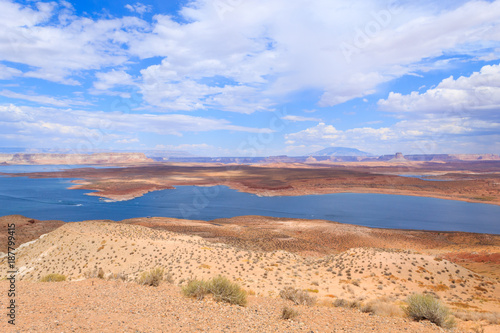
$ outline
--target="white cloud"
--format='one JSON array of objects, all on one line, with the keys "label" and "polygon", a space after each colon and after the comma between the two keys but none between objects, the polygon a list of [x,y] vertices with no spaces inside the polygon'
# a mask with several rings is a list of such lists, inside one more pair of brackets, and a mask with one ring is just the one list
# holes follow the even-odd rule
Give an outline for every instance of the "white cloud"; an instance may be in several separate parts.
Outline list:
[{"label": "white cloud", "polygon": [[32,135],[32,142],[48,141],[66,142],[74,138],[89,142],[93,145],[97,145],[125,140],[129,142],[135,142],[130,133],[153,133],[163,135],[174,135],[181,136],[185,133],[214,131],[219,130],[253,133],[271,133],[273,130],[234,125],[224,119],[213,119],[177,114],[130,114],[119,112],[104,112],[100,111],[94,112],[80,110],[17,106],[10,104],[8,105],[0,105],[0,133],[9,134]]},{"label": "white cloud", "polygon": [[21,76],[23,72],[17,69],[0,64],[0,80],[6,80],[14,78],[12,77]]},{"label": "white cloud", "polygon": [[306,152],[304,146],[340,146],[351,147],[379,154],[383,154],[398,151],[404,151],[408,153],[416,153],[425,154],[450,152],[450,149],[457,149],[458,143],[463,144],[469,142],[470,152],[474,152],[474,141],[480,142],[500,132],[500,122],[486,121],[460,117],[449,117],[447,118],[431,118],[415,120],[405,120],[398,122],[391,126],[378,128],[368,127],[355,128],[344,130],[339,130],[333,126],[322,123],[302,131],[285,135],[288,151],[301,154]]},{"label": "white cloud", "polygon": [[123,144],[127,144],[140,142],[138,138],[131,138],[129,139],[125,138],[123,139],[117,140],[116,143]]},{"label": "white cloud", "polygon": [[382,99],[377,102],[381,110],[400,113],[410,112],[427,113],[454,113],[466,116],[473,115],[482,110],[491,110],[496,114],[500,108],[500,65],[489,65],[483,67],[479,72],[475,72],[467,78],[463,76],[456,79],[452,77],[443,80],[434,88],[430,89],[423,93],[413,92],[408,95],[391,92],[387,99]]},{"label": "white cloud", "polygon": [[283,117],[280,119],[287,120],[294,122],[313,121],[319,122],[322,120],[318,118],[308,117],[307,117],[292,115],[287,115]]},{"label": "white cloud", "polygon": [[136,86],[132,76],[123,70],[114,70],[114,69],[108,72],[97,72],[95,75],[97,79],[93,84],[93,89],[90,90],[90,93],[95,94],[118,95],[124,98],[130,98],[131,95],[130,92],[113,91],[114,88],[119,87],[130,87]]},{"label": "white cloud", "polygon": [[[478,42],[484,39],[500,42],[498,23],[500,19],[500,2],[475,1],[446,7],[407,4],[396,10],[383,1],[362,1],[351,3],[347,6],[326,0],[312,2],[279,0],[271,2],[262,0],[238,3],[221,16],[213,1],[198,0],[181,12],[190,24],[180,24],[165,16],[158,15],[152,33],[132,42],[131,49],[141,57],[166,56],[161,65],[156,65],[144,70],[145,82],[142,88],[148,102],[161,107],[170,103],[175,108],[179,104],[177,100],[162,99],[161,104],[156,97],[157,91],[147,84],[152,80],[160,89],[178,87],[184,109],[207,107],[209,101],[226,110],[236,111],[212,98],[224,90],[199,83],[194,87],[197,93],[191,94],[193,85],[183,87],[183,82],[219,75],[232,80],[240,86],[252,87],[247,99],[266,109],[285,95],[305,89],[317,89],[325,91],[319,102],[319,106],[329,106],[374,93],[379,84],[405,74],[414,74],[419,70],[428,70],[428,66],[418,62],[458,49],[465,53],[476,54],[481,47]],[[353,51],[348,57],[342,49],[342,45],[350,45]]]},{"label": "white cloud", "polygon": [[0,96],[17,99],[25,100],[38,103],[42,105],[50,105],[62,107],[65,107],[73,105],[77,106],[90,105],[91,103],[84,101],[73,100],[65,99],[57,99],[53,97],[49,96],[37,95],[30,95],[18,93],[8,90],[0,90]]},{"label": "white cloud", "polygon": [[135,3],[134,5],[130,5],[130,4],[125,5],[125,8],[132,12],[135,12],[141,15],[145,14],[144,13],[152,11],[152,6],[143,4],[141,3]]},{"label": "white cloud", "polygon": [[[401,76],[431,69],[428,61],[447,53],[459,52],[477,59],[493,59],[499,53],[490,51],[500,46],[500,1],[460,1],[452,3],[402,2],[399,7],[390,6],[390,1],[359,0],[348,4],[327,0],[308,1],[264,0],[223,2],[228,5],[221,9],[220,0],[197,0],[189,2],[181,11],[182,24],[167,15],[155,15],[151,23],[134,17],[92,19],[77,16],[68,3],[40,3],[25,6],[5,0],[0,0],[0,60],[21,63],[31,67],[23,76],[37,78],[77,86],[81,77],[95,71],[104,71],[94,84],[93,93],[108,93],[116,87],[118,75],[128,75],[126,66],[141,59],[158,56],[163,59],[160,64],[143,68],[140,76],[134,79],[146,102],[152,106],[167,110],[217,109],[243,113],[272,109],[275,104],[285,101],[288,95],[305,90],[318,90],[324,92],[318,102],[319,106],[330,106],[374,93],[380,84]],[[136,3],[124,6],[133,13],[143,14],[152,9],[147,5]],[[446,58],[439,66],[449,66]]]},{"label": "white cloud", "polygon": [[[33,68],[25,73],[25,77],[32,77],[70,85],[80,84],[73,76],[87,70],[100,69],[107,66],[114,66],[122,64],[131,57],[123,47],[139,32],[148,27],[146,23],[137,18],[127,17],[120,19],[104,19],[94,20],[87,18],[74,16],[71,7],[64,4],[59,8],[56,3],[37,3],[32,7],[4,0],[0,2],[0,61],[8,61],[27,65]],[[50,18],[55,19],[49,23]]]}]

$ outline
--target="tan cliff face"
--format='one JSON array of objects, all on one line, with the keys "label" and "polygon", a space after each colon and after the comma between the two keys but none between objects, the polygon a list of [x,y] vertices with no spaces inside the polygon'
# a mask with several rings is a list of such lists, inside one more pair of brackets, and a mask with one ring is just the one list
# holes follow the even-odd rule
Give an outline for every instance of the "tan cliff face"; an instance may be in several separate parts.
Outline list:
[{"label": "tan cliff face", "polygon": [[53,154],[45,153],[29,154],[19,153],[17,154],[0,154],[0,163],[16,165],[32,165],[65,164],[111,164],[134,163],[138,163],[153,162],[153,160],[146,157],[146,155],[142,153],[104,153],[82,154]]}]

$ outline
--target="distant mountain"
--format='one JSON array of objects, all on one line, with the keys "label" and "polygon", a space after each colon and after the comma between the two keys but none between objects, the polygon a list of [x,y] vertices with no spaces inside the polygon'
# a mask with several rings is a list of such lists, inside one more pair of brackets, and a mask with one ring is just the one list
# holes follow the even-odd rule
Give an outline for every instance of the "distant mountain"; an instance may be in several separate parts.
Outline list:
[{"label": "distant mountain", "polygon": [[313,153],[312,152],[311,156],[373,156],[372,154],[365,152],[359,150],[354,148],[338,147],[329,147]]}]

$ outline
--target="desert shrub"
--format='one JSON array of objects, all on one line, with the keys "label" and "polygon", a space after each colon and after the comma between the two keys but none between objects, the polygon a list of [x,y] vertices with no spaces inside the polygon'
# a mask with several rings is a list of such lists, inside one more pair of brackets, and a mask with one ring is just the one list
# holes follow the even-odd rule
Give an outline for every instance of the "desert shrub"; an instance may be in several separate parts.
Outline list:
[{"label": "desert shrub", "polygon": [[190,297],[196,298],[199,300],[203,299],[209,292],[208,291],[208,285],[206,281],[202,280],[196,280],[196,279],[188,282],[187,286],[182,287],[182,291],[185,296]]},{"label": "desert shrub", "polygon": [[175,283],[174,282],[174,279],[172,274],[170,273],[169,273],[164,276],[164,280],[171,284]]},{"label": "desert shrub", "polygon": [[94,268],[94,270],[92,271],[86,271],[84,274],[85,278],[95,278],[104,279],[105,273],[103,269],[101,268]]},{"label": "desert shrub", "polygon": [[244,307],[247,303],[247,294],[237,283],[233,283],[223,276],[217,276],[208,281],[200,280],[190,280],[187,285],[182,288],[183,294],[188,297],[193,297],[199,299],[203,299],[208,294],[212,294],[214,299],[213,300],[226,302],[232,304],[236,304]]},{"label": "desert shrub", "polygon": [[316,297],[309,295],[306,291],[295,289],[291,287],[286,287],[285,289],[281,290],[279,294],[281,298],[288,300],[290,300],[297,305],[308,305],[310,306],[315,304],[316,302]]},{"label": "desert shrub", "polygon": [[290,307],[286,306],[284,308],[283,306],[281,317],[282,319],[287,320],[292,319],[298,316],[298,311]]},{"label": "desert shrub", "polygon": [[128,278],[126,274],[124,273],[112,273],[108,276],[108,280],[119,280],[126,281]]},{"label": "desert shrub", "polygon": [[61,274],[53,273],[54,274],[49,274],[44,276],[39,280],[42,282],[57,282],[64,281],[66,280],[66,276]]},{"label": "desert shrub", "polygon": [[142,273],[139,277],[137,281],[138,283],[142,285],[153,286],[159,286],[160,283],[163,278],[164,271],[163,268],[158,267]]},{"label": "desert shrub", "polygon": [[208,290],[213,296],[216,301],[223,301],[232,304],[236,304],[242,306],[246,305],[247,301],[246,296],[247,298],[246,292],[236,283],[230,282],[226,277],[218,276],[208,281]]},{"label": "desert shrub", "polygon": [[496,325],[500,324],[500,313],[496,312],[489,313],[487,312],[482,313],[478,312],[474,312],[466,311],[468,312],[460,311],[454,313],[455,317],[456,317],[464,321],[485,321],[489,324]]},{"label": "desert shrub", "polygon": [[430,294],[413,294],[408,297],[406,301],[408,305],[404,310],[407,316],[416,321],[427,320],[439,326],[447,328],[454,326],[454,319],[450,315],[449,309],[446,307],[438,300]]},{"label": "desert shrub", "polygon": [[363,304],[360,308],[361,311],[367,313],[372,313],[380,316],[393,317],[399,317],[403,315],[402,309],[398,306],[388,301],[381,299],[373,300],[367,303]]},{"label": "desert shrub", "polygon": [[360,306],[360,305],[359,301],[355,300],[352,300],[352,301],[339,298],[337,298],[333,303],[333,304],[335,307],[352,308],[359,308]]}]

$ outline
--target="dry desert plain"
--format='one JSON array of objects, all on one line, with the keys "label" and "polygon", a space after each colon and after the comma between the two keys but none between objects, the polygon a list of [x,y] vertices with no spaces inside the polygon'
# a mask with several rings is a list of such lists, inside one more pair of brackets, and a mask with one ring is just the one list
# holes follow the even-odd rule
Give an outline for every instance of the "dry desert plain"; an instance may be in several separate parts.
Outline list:
[{"label": "dry desert plain", "polygon": [[[437,332],[443,329],[426,321],[416,323],[405,317],[401,308],[411,293],[430,293],[450,308],[456,319],[455,332],[500,332],[500,235],[377,229],[319,220],[305,220],[256,216],[245,216],[207,221],[183,220],[163,217],[141,218],[118,221],[84,221],[76,223],[36,220],[17,215],[0,218],[0,245],[6,249],[7,223],[16,223],[17,244],[25,243],[16,252],[18,303],[17,327],[13,330],[5,320],[0,322],[0,330],[39,332],[72,331],[133,332]],[[405,162],[337,163],[302,163],[246,165],[233,165],[156,163],[118,168],[96,169],[87,168],[48,173],[31,173],[30,177],[80,178],[74,188],[97,190],[92,194],[111,200],[128,200],[148,192],[183,185],[226,185],[237,190],[264,195],[296,195],[317,193],[360,192],[404,194],[500,204],[500,161],[460,161],[451,163]],[[202,300],[190,299],[182,295],[181,288],[193,279],[207,279],[222,274],[248,291],[249,301],[246,307],[216,302],[209,297]],[[297,305],[280,297],[280,291],[288,287],[303,291],[318,300],[314,306]],[[165,269],[164,281],[158,288],[135,283],[140,274],[157,266]],[[38,282],[41,278],[51,273],[64,274],[68,281],[55,283]],[[291,320],[279,319],[284,305],[297,310],[299,315]],[[400,176],[417,174],[449,181],[435,182]],[[0,258],[0,276],[6,276],[6,256]],[[0,288],[7,290],[9,281],[0,281]],[[3,294],[2,309],[7,300]]]},{"label": "dry desert plain", "polygon": [[[17,215],[2,217],[0,221],[3,229],[14,220],[18,232],[26,243],[16,251],[16,264],[19,269],[17,285],[19,310],[16,331],[47,332],[61,331],[138,332],[371,332],[438,332],[443,330],[428,322],[413,322],[404,316],[400,308],[407,296],[415,292],[433,294],[450,308],[457,318],[455,332],[498,332],[500,301],[500,236],[496,235],[375,229],[326,221],[247,216],[209,221],[182,220],[169,218],[142,218],[119,221],[89,221],[59,224],[55,221],[39,221]],[[189,299],[182,295],[180,287],[192,279],[207,279],[220,274],[241,285],[249,294],[249,304],[245,307],[215,302],[209,298],[202,300]],[[279,292],[287,287],[303,290],[318,300],[314,306],[296,305],[279,297]],[[166,280],[158,287],[144,286],[134,282],[141,273],[156,267],[164,267]],[[64,274],[69,281],[48,283],[38,282],[43,276],[51,273]],[[291,320],[280,320],[281,309],[286,305],[298,310],[299,316]],[[0,276],[6,275],[6,257],[0,259]],[[0,323],[2,331],[10,329],[5,320]],[[0,281],[1,289],[8,289],[8,281]]]}]

